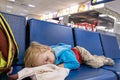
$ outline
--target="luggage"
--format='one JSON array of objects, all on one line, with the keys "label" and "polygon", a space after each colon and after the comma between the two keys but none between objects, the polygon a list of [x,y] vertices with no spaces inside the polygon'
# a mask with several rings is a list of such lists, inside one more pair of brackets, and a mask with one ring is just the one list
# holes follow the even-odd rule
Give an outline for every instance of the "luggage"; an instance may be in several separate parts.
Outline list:
[{"label": "luggage", "polygon": [[13,34],[10,26],[7,22],[3,15],[0,13],[0,74],[5,71],[9,68],[10,68],[14,60],[15,63],[17,61],[18,53],[19,53],[18,46]]}]

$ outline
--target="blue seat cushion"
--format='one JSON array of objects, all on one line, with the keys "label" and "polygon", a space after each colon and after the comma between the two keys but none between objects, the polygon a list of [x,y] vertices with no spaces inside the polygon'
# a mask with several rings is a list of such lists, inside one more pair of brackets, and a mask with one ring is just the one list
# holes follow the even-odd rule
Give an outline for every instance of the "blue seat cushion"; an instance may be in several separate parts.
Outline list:
[{"label": "blue seat cushion", "polygon": [[35,41],[39,42],[43,44],[49,45],[53,45],[59,43],[64,43],[69,44],[73,46],[74,46],[73,38],[72,29],[72,28],[61,25],[59,25],[54,23],[38,20],[34,19],[30,19],[32,20],[29,20],[30,36],[30,42]]},{"label": "blue seat cushion", "polygon": [[111,71],[112,71],[117,75],[118,79],[119,80],[120,80],[120,59],[114,59],[115,65],[113,66],[105,66],[101,68]]},{"label": "blue seat cushion", "polygon": [[120,53],[119,46],[117,40],[118,39],[114,36],[112,36],[104,34],[100,34],[102,46],[103,46],[104,55],[111,58],[120,58]]},{"label": "blue seat cushion", "polygon": [[17,65],[13,66],[13,73],[11,74],[17,74],[17,72],[18,72],[24,68],[25,67],[20,65]]},{"label": "blue seat cushion", "polygon": [[80,46],[86,48],[91,54],[102,55],[103,55],[102,47],[101,44],[100,40],[99,33],[88,31],[77,28],[74,29],[74,35],[75,33],[74,37],[75,35],[75,40],[76,46]]},{"label": "blue seat cushion", "polygon": [[[81,46],[87,49],[91,54],[102,55],[103,55],[103,52],[101,43],[100,38],[100,34],[95,32],[91,32],[89,31],[83,30],[76,28],[74,30],[75,42],[77,46]],[[75,70],[71,71],[71,72],[67,79],[68,80],[112,80],[117,79],[116,75],[111,71],[106,70],[101,68],[97,69],[94,69],[89,67],[85,65],[83,67],[83,65],[76,71],[77,70],[73,71]],[[111,76],[108,75],[113,75]]]},{"label": "blue seat cushion", "polygon": [[113,66],[104,66],[103,68],[107,70],[114,71],[112,72],[116,73],[117,76],[119,80],[120,80],[120,52],[119,47],[117,42],[117,38],[114,36],[104,34],[100,34],[102,44],[104,53],[104,55],[108,57],[113,58],[113,59],[115,63],[115,65]]},{"label": "blue seat cushion", "polygon": [[100,69],[95,69],[85,65],[81,65],[81,67],[80,68],[76,70],[72,70],[69,75],[66,79],[67,80],[117,80],[117,78],[115,74],[113,72],[99,68]]}]

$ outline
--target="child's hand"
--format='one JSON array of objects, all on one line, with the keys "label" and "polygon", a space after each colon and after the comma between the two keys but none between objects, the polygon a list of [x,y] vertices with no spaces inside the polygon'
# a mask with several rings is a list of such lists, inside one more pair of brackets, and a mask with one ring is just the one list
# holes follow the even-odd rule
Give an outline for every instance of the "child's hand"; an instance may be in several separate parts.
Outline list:
[{"label": "child's hand", "polygon": [[7,71],[7,75],[9,79],[10,80],[14,80],[18,79],[18,74],[10,75],[12,72],[13,71],[13,67],[12,66],[8,72]]},{"label": "child's hand", "polygon": [[8,78],[9,77],[13,70],[13,67],[11,67],[7,73]]},{"label": "child's hand", "polygon": [[56,65],[59,67],[64,67],[64,66],[63,62],[62,64]]}]

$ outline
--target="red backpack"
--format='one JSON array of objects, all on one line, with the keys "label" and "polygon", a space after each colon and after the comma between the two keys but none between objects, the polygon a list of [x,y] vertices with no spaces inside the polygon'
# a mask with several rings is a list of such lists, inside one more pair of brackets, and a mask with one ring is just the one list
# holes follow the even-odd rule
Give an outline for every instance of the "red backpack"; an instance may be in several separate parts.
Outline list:
[{"label": "red backpack", "polygon": [[18,56],[19,49],[18,51],[18,46],[15,39],[11,29],[9,25],[2,14],[0,12],[0,73],[4,72],[6,69],[10,68],[15,57],[16,59]]}]

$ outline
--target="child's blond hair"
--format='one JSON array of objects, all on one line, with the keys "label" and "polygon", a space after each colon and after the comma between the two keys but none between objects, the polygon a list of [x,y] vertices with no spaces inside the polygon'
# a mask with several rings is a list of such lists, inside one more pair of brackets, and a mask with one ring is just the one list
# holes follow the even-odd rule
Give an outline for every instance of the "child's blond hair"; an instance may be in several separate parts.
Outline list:
[{"label": "child's blond hair", "polygon": [[42,45],[42,44],[36,42],[32,42],[30,46],[28,48],[25,53],[24,61],[25,67],[35,67],[36,65],[34,59],[38,57],[39,55],[44,53],[48,50],[50,50],[50,47],[46,45]]}]

